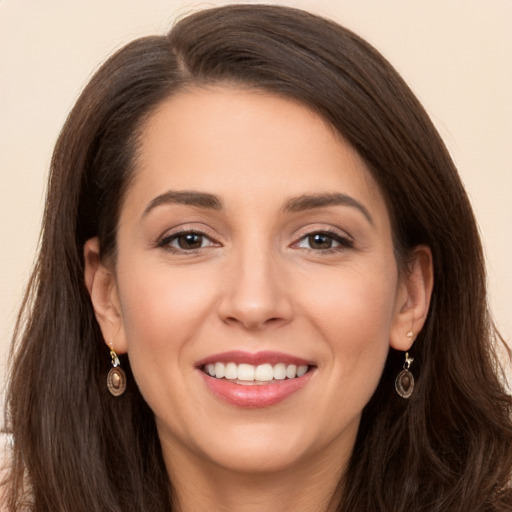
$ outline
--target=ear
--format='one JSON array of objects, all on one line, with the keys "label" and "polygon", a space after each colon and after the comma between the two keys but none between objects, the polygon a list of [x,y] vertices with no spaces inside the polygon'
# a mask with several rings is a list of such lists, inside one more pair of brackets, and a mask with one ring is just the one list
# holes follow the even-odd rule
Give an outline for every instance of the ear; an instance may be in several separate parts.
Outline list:
[{"label": "ear", "polygon": [[124,333],[124,328],[121,305],[119,299],[115,275],[113,271],[100,259],[100,246],[98,238],[96,237],[87,241],[84,246],[84,250],[85,272],[84,271],[85,284],[91,298],[96,318],[101,329],[105,343],[110,347],[114,348],[117,353],[126,353],[126,341]]},{"label": "ear", "polygon": [[390,333],[390,347],[400,351],[409,351],[416,337],[423,327],[428,314],[433,285],[433,268],[431,251],[429,247],[421,245],[414,248],[410,256],[407,267],[399,278],[394,317]]}]

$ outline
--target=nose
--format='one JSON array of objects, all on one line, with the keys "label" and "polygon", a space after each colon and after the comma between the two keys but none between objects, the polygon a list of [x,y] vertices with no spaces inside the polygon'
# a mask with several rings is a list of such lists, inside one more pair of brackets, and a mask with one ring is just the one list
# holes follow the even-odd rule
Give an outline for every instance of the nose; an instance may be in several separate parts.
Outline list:
[{"label": "nose", "polygon": [[285,269],[279,264],[278,257],[270,251],[255,251],[253,247],[243,254],[233,255],[232,261],[227,266],[223,282],[223,291],[219,309],[219,315],[223,322],[250,330],[260,330],[283,325],[289,322],[292,317],[292,304]]}]

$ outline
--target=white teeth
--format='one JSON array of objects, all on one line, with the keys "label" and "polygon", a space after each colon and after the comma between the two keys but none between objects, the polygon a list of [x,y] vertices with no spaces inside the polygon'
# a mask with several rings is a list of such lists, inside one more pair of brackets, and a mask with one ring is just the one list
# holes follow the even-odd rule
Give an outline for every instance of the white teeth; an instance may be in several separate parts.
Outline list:
[{"label": "white teeth", "polygon": [[218,378],[223,378],[225,374],[225,365],[222,363],[215,363],[215,368],[214,366],[215,372],[215,376]]},{"label": "white teeth", "polygon": [[263,364],[256,367],[254,379],[258,381],[269,381],[273,379],[274,375],[273,369],[272,365],[268,364]]},{"label": "white teeth", "polygon": [[240,364],[239,366],[238,364],[237,375],[237,379],[243,381],[253,381],[255,377],[255,370],[254,366],[247,364]]},{"label": "white teeth", "polygon": [[302,376],[307,372],[308,368],[306,365],[302,365],[304,366],[299,366],[297,369],[297,377],[301,377]]},{"label": "white teeth", "polygon": [[247,382],[255,381],[262,382],[268,382],[274,380],[278,380],[291,379],[302,376],[309,370],[307,365],[297,366],[293,364],[278,363],[274,365],[267,363],[256,366],[248,364],[237,364],[230,362],[226,364],[218,362],[205,365],[204,370],[208,375],[218,378],[225,378],[231,380],[237,380]]},{"label": "white teeth", "polygon": [[225,366],[225,378],[228,379],[233,380],[238,378],[238,369],[236,364],[231,362]]},{"label": "white teeth", "polygon": [[278,380],[282,380],[286,378],[286,369],[287,371],[286,365],[282,363],[279,363],[274,366],[274,379]]},{"label": "white teeth", "polygon": [[286,369],[286,377],[289,378],[293,378],[296,376],[297,372],[297,366],[292,364],[293,365],[288,365],[288,367]]}]

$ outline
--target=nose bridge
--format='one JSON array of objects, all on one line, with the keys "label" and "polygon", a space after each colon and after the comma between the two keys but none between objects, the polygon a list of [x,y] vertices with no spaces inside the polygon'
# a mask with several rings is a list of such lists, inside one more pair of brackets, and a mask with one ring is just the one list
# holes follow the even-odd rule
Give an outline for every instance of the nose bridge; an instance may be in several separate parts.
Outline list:
[{"label": "nose bridge", "polygon": [[220,313],[224,321],[239,323],[249,329],[255,329],[272,324],[287,322],[291,313],[291,308],[283,281],[284,276],[279,261],[278,251],[267,242],[259,241],[254,237],[248,237],[244,243],[234,244],[225,278],[225,284]]}]

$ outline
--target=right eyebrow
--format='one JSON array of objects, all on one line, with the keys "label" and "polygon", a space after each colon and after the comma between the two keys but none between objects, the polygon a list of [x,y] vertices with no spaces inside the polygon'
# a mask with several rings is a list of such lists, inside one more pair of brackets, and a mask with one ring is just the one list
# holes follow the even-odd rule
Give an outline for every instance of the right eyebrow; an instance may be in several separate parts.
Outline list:
[{"label": "right eyebrow", "polygon": [[180,204],[215,210],[220,210],[223,208],[222,203],[219,197],[212,194],[188,190],[182,191],[176,191],[170,190],[152,199],[143,212],[142,217],[146,216],[155,208],[162,205],[173,204]]}]

